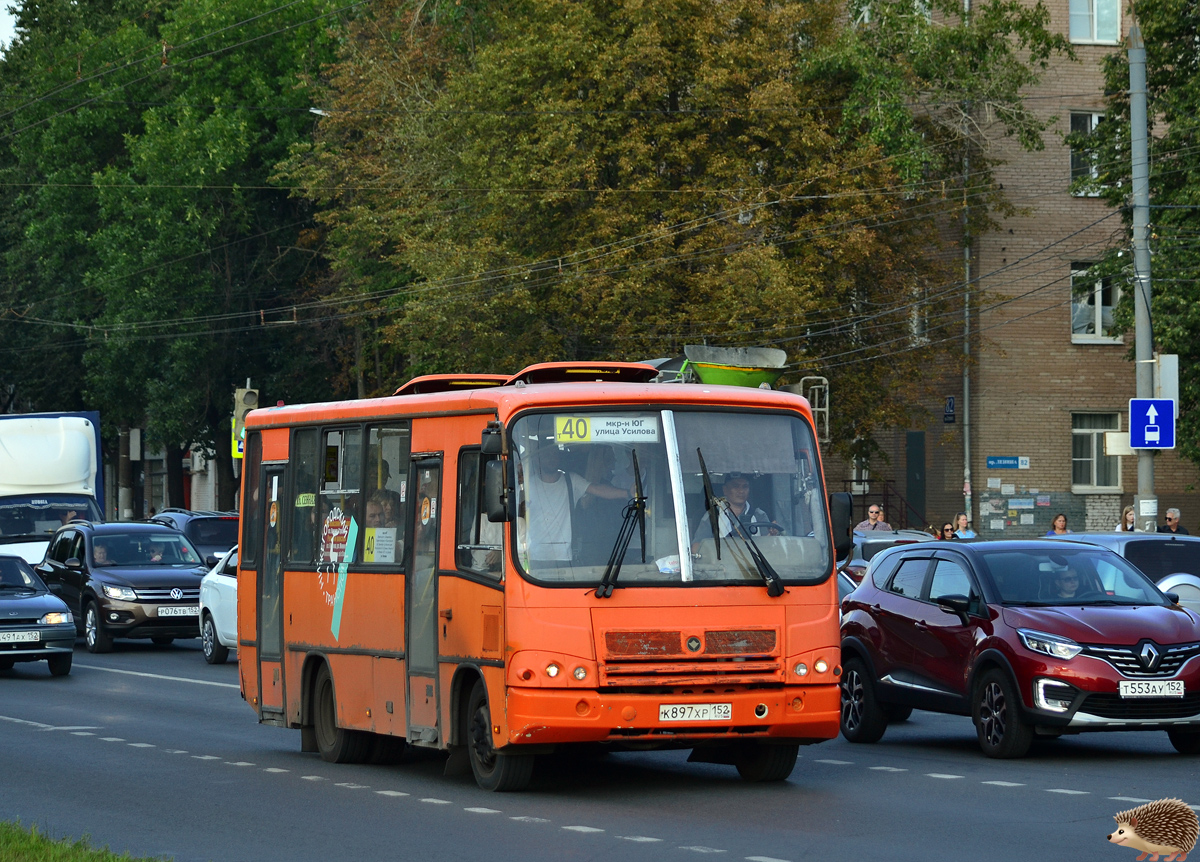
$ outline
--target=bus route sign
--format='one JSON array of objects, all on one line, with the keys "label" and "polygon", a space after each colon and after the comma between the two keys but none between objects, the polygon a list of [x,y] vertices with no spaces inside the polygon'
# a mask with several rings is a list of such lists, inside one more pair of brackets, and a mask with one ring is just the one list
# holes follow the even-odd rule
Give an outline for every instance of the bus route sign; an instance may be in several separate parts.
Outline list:
[{"label": "bus route sign", "polygon": [[556,416],[554,422],[556,443],[563,444],[587,442],[608,443],[622,443],[655,442],[659,439],[657,416],[576,416]]}]

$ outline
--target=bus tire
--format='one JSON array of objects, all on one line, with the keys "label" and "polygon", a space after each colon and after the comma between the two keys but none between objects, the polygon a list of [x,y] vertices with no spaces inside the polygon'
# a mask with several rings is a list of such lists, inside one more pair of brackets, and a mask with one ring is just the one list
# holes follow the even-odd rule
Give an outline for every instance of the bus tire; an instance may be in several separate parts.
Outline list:
[{"label": "bus tire", "polygon": [[523,790],[530,783],[534,762],[533,756],[496,751],[492,739],[492,724],[485,685],[480,679],[475,684],[470,697],[467,714],[467,741],[470,764],[478,786],[485,790],[496,792],[507,792]]},{"label": "bus tire", "polygon": [[770,782],[786,780],[794,769],[798,755],[799,745],[770,745],[758,743],[749,745],[735,755],[735,765],[740,775],[744,780],[752,782]]},{"label": "bus tire", "polygon": [[336,705],[331,674],[327,665],[322,665],[317,674],[314,686],[314,726],[318,752],[324,761],[334,763],[362,763],[370,752],[371,744],[370,735],[361,731],[339,728],[336,722]]}]

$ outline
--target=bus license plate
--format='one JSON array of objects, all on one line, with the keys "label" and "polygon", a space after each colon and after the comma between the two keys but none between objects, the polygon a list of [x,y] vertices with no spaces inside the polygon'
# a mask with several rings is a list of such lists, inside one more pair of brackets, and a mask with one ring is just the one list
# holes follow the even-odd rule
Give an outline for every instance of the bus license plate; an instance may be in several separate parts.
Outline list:
[{"label": "bus license plate", "polygon": [[199,616],[199,606],[159,606],[157,612],[158,617],[191,616]]},{"label": "bus license plate", "polygon": [[664,722],[687,721],[728,721],[732,719],[732,703],[703,703],[701,704],[660,704],[659,720]]},{"label": "bus license plate", "polygon": [[1119,681],[1119,693],[1121,698],[1158,697],[1176,697],[1181,698],[1185,696],[1184,680],[1127,681]]},{"label": "bus license plate", "polygon": [[10,631],[8,632],[0,632],[0,643],[13,643],[36,642],[40,641],[40,631]]}]

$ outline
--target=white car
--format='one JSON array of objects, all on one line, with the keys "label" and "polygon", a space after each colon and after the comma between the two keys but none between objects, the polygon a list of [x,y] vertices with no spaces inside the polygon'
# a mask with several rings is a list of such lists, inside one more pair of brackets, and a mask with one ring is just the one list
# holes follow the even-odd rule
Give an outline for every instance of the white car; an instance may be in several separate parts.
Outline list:
[{"label": "white car", "polygon": [[199,621],[203,652],[206,661],[212,665],[226,662],[230,648],[237,649],[237,581],[238,549],[236,545],[221,557],[216,564],[202,579],[200,589],[200,614]]}]

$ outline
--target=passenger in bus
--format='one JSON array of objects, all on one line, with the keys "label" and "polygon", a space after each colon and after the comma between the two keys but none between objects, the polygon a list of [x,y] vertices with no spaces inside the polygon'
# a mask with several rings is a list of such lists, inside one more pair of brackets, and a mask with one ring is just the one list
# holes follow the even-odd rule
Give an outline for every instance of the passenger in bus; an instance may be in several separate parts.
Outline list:
[{"label": "passenger in bus", "polygon": [[394,519],[394,510],[388,504],[387,491],[375,491],[367,500],[365,515],[365,523],[368,528],[381,528],[396,527],[397,523]]},{"label": "passenger in bus", "polygon": [[573,558],[573,535],[572,512],[586,495],[606,500],[628,500],[632,492],[603,482],[591,482],[579,473],[561,471],[562,454],[554,440],[543,440],[533,458],[533,467],[527,483],[527,531],[529,558],[535,562],[570,562]]},{"label": "passenger in bus", "polygon": [[[726,475],[722,488],[722,494],[728,503],[728,508],[736,515],[738,523],[733,523],[723,506],[719,514],[718,527],[722,539],[740,535],[738,528],[753,538],[769,535],[776,536],[782,534],[782,529],[761,509],[751,506],[749,502],[750,484],[748,475],[738,472],[731,472]],[[713,537],[711,518],[706,511],[702,516],[693,535],[693,553],[697,552],[700,541]]]}]

